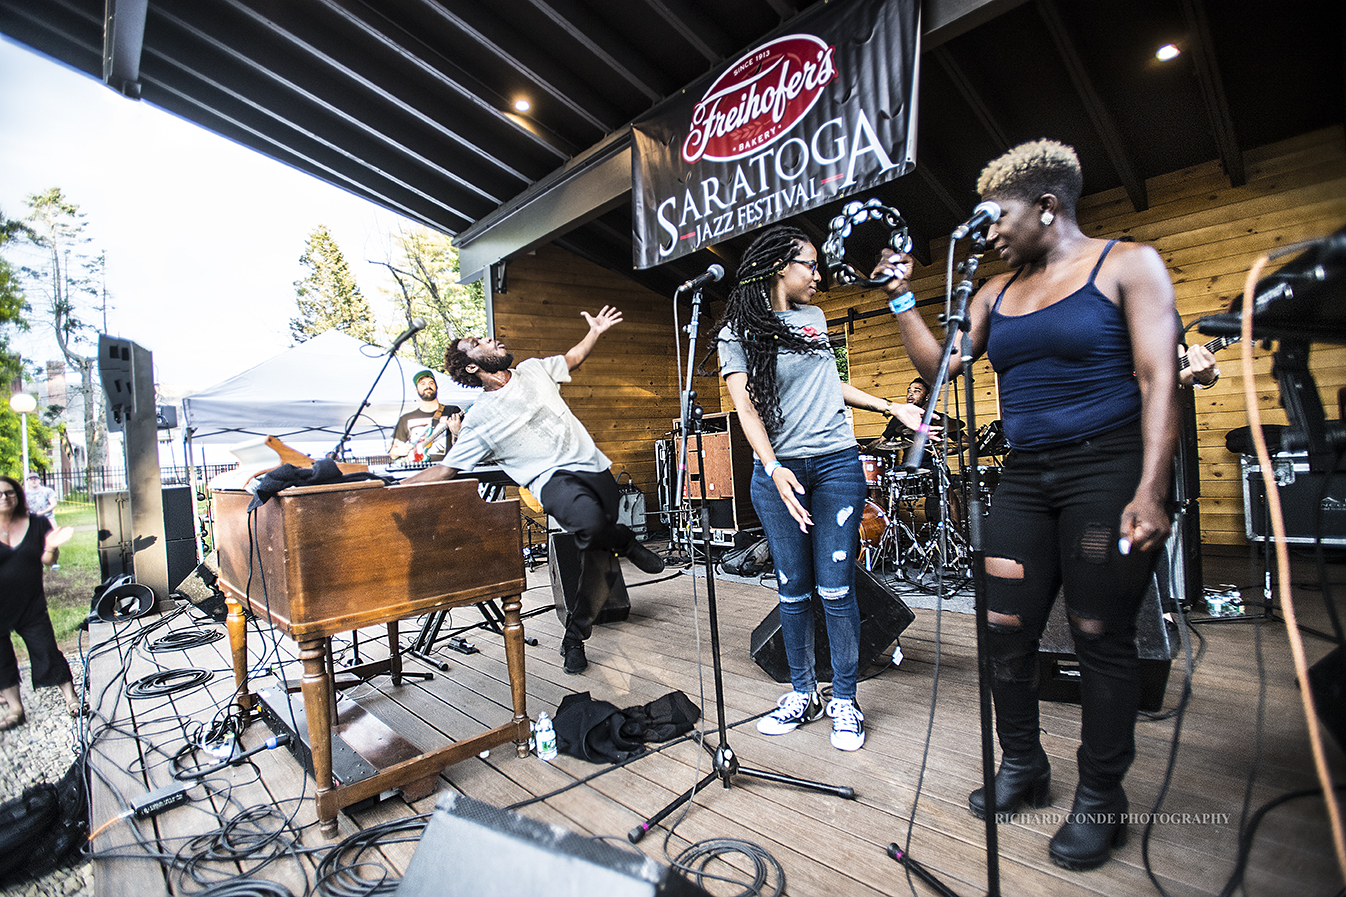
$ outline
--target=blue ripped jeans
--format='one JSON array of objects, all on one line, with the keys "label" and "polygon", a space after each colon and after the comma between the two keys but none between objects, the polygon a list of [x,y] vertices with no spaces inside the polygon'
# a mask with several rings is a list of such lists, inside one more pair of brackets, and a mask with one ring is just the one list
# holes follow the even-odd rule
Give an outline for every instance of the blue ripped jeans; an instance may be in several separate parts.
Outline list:
[{"label": "blue ripped jeans", "polygon": [[750,497],[767,536],[776,570],[782,632],[793,689],[808,694],[816,688],[813,613],[810,600],[815,587],[823,603],[833,672],[833,698],[855,700],[858,671],[860,618],[855,589],[855,564],[867,485],[856,447],[834,453],[806,458],[778,460],[793,473],[805,490],[798,501],[810,511],[814,524],[806,534],[790,514],[773,481],[767,476],[760,462],[754,464]]}]

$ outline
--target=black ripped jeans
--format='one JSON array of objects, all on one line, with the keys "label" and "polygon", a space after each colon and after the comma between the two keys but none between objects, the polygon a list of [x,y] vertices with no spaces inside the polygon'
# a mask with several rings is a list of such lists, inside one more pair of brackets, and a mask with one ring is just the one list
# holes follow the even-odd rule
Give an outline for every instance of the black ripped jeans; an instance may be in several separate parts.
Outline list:
[{"label": "black ripped jeans", "polygon": [[[1157,552],[1118,553],[1120,512],[1132,499],[1141,474],[1142,448],[1139,425],[1134,423],[1080,442],[1040,451],[1011,451],[991,505],[985,540],[986,559],[1002,558],[1022,564],[1022,580],[987,575],[988,609],[995,613],[1019,618],[1019,627],[993,624],[989,638],[997,732],[1004,754],[1019,757],[1034,753],[1039,746],[1038,644],[1055,598],[1062,587],[1081,670],[1081,746],[1077,754],[1082,782],[1104,790],[1119,786],[1134,757],[1134,727],[1141,691],[1134,624]],[[1081,631],[1076,620],[1096,621],[1085,628],[1102,632]]]}]

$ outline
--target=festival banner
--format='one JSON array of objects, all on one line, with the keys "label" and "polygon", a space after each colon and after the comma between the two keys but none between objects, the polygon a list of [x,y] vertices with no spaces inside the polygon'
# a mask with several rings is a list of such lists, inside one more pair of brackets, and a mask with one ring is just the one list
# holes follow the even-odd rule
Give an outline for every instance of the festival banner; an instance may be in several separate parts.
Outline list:
[{"label": "festival banner", "polygon": [[710,73],[633,124],[633,255],[636,268],[648,268],[886,182],[914,168],[918,61],[919,0],[837,0],[818,4],[791,20],[778,32],[721,69]]}]

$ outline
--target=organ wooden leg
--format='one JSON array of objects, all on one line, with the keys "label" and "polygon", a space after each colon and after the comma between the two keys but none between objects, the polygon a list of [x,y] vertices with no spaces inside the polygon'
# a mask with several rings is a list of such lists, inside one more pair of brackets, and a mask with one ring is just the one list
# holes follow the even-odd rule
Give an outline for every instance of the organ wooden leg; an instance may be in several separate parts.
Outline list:
[{"label": "organ wooden leg", "polygon": [[329,672],[330,638],[321,638],[299,643],[300,657],[303,667],[302,687],[316,790],[315,802],[323,836],[330,839],[337,834],[337,813],[339,808],[335,805],[331,742],[333,717],[332,713],[333,685]]},{"label": "organ wooden leg", "polygon": [[225,596],[227,611],[226,626],[230,644],[236,686],[234,702],[246,719],[253,706],[253,697],[248,688],[248,669],[246,635],[246,620],[241,603],[233,596]]},{"label": "organ wooden leg", "polygon": [[521,615],[521,595],[513,595],[504,599],[502,607],[505,620],[504,639],[514,712],[512,723],[517,727],[518,735],[515,740],[518,756],[525,757],[529,754],[528,736],[529,722],[526,707],[525,676],[525,656]]}]

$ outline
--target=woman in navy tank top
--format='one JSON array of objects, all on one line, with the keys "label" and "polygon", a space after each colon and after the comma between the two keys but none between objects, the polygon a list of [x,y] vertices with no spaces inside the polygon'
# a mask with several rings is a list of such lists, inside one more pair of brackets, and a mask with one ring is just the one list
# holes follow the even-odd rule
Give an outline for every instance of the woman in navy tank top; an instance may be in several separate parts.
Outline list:
[{"label": "woman in navy tank top", "polygon": [[[1012,270],[989,279],[970,302],[970,329],[975,357],[985,352],[998,374],[1003,425],[1011,447],[985,530],[986,586],[996,728],[1003,755],[994,783],[997,813],[1050,803],[1050,763],[1039,738],[1038,643],[1057,593],[1062,590],[1081,670],[1081,744],[1077,752],[1078,781],[1071,813],[1048,845],[1052,861],[1071,870],[1097,867],[1125,840],[1127,801],[1121,782],[1134,757],[1134,726],[1141,693],[1134,623],[1157,553],[1169,532],[1169,492],[1177,426],[1177,320],[1172,283],[1158,252],[1145,245],[1089,238],[1074,217],[1083,179],[1074,149],[1043,139],[1019,146],[985,166],[977,192],[1003,209],[987,240]],[[897,315],[907,351],[923,377],[934,379],[942,348],[914,307]],[[896,275],[886,288],[895,296],[908,291],[909,258],[890,254],[875,271]],[[985,796],[980,788],[968,798],[974,815],[985,815]],[[962,368],[955,356],[950,374]]]}]

